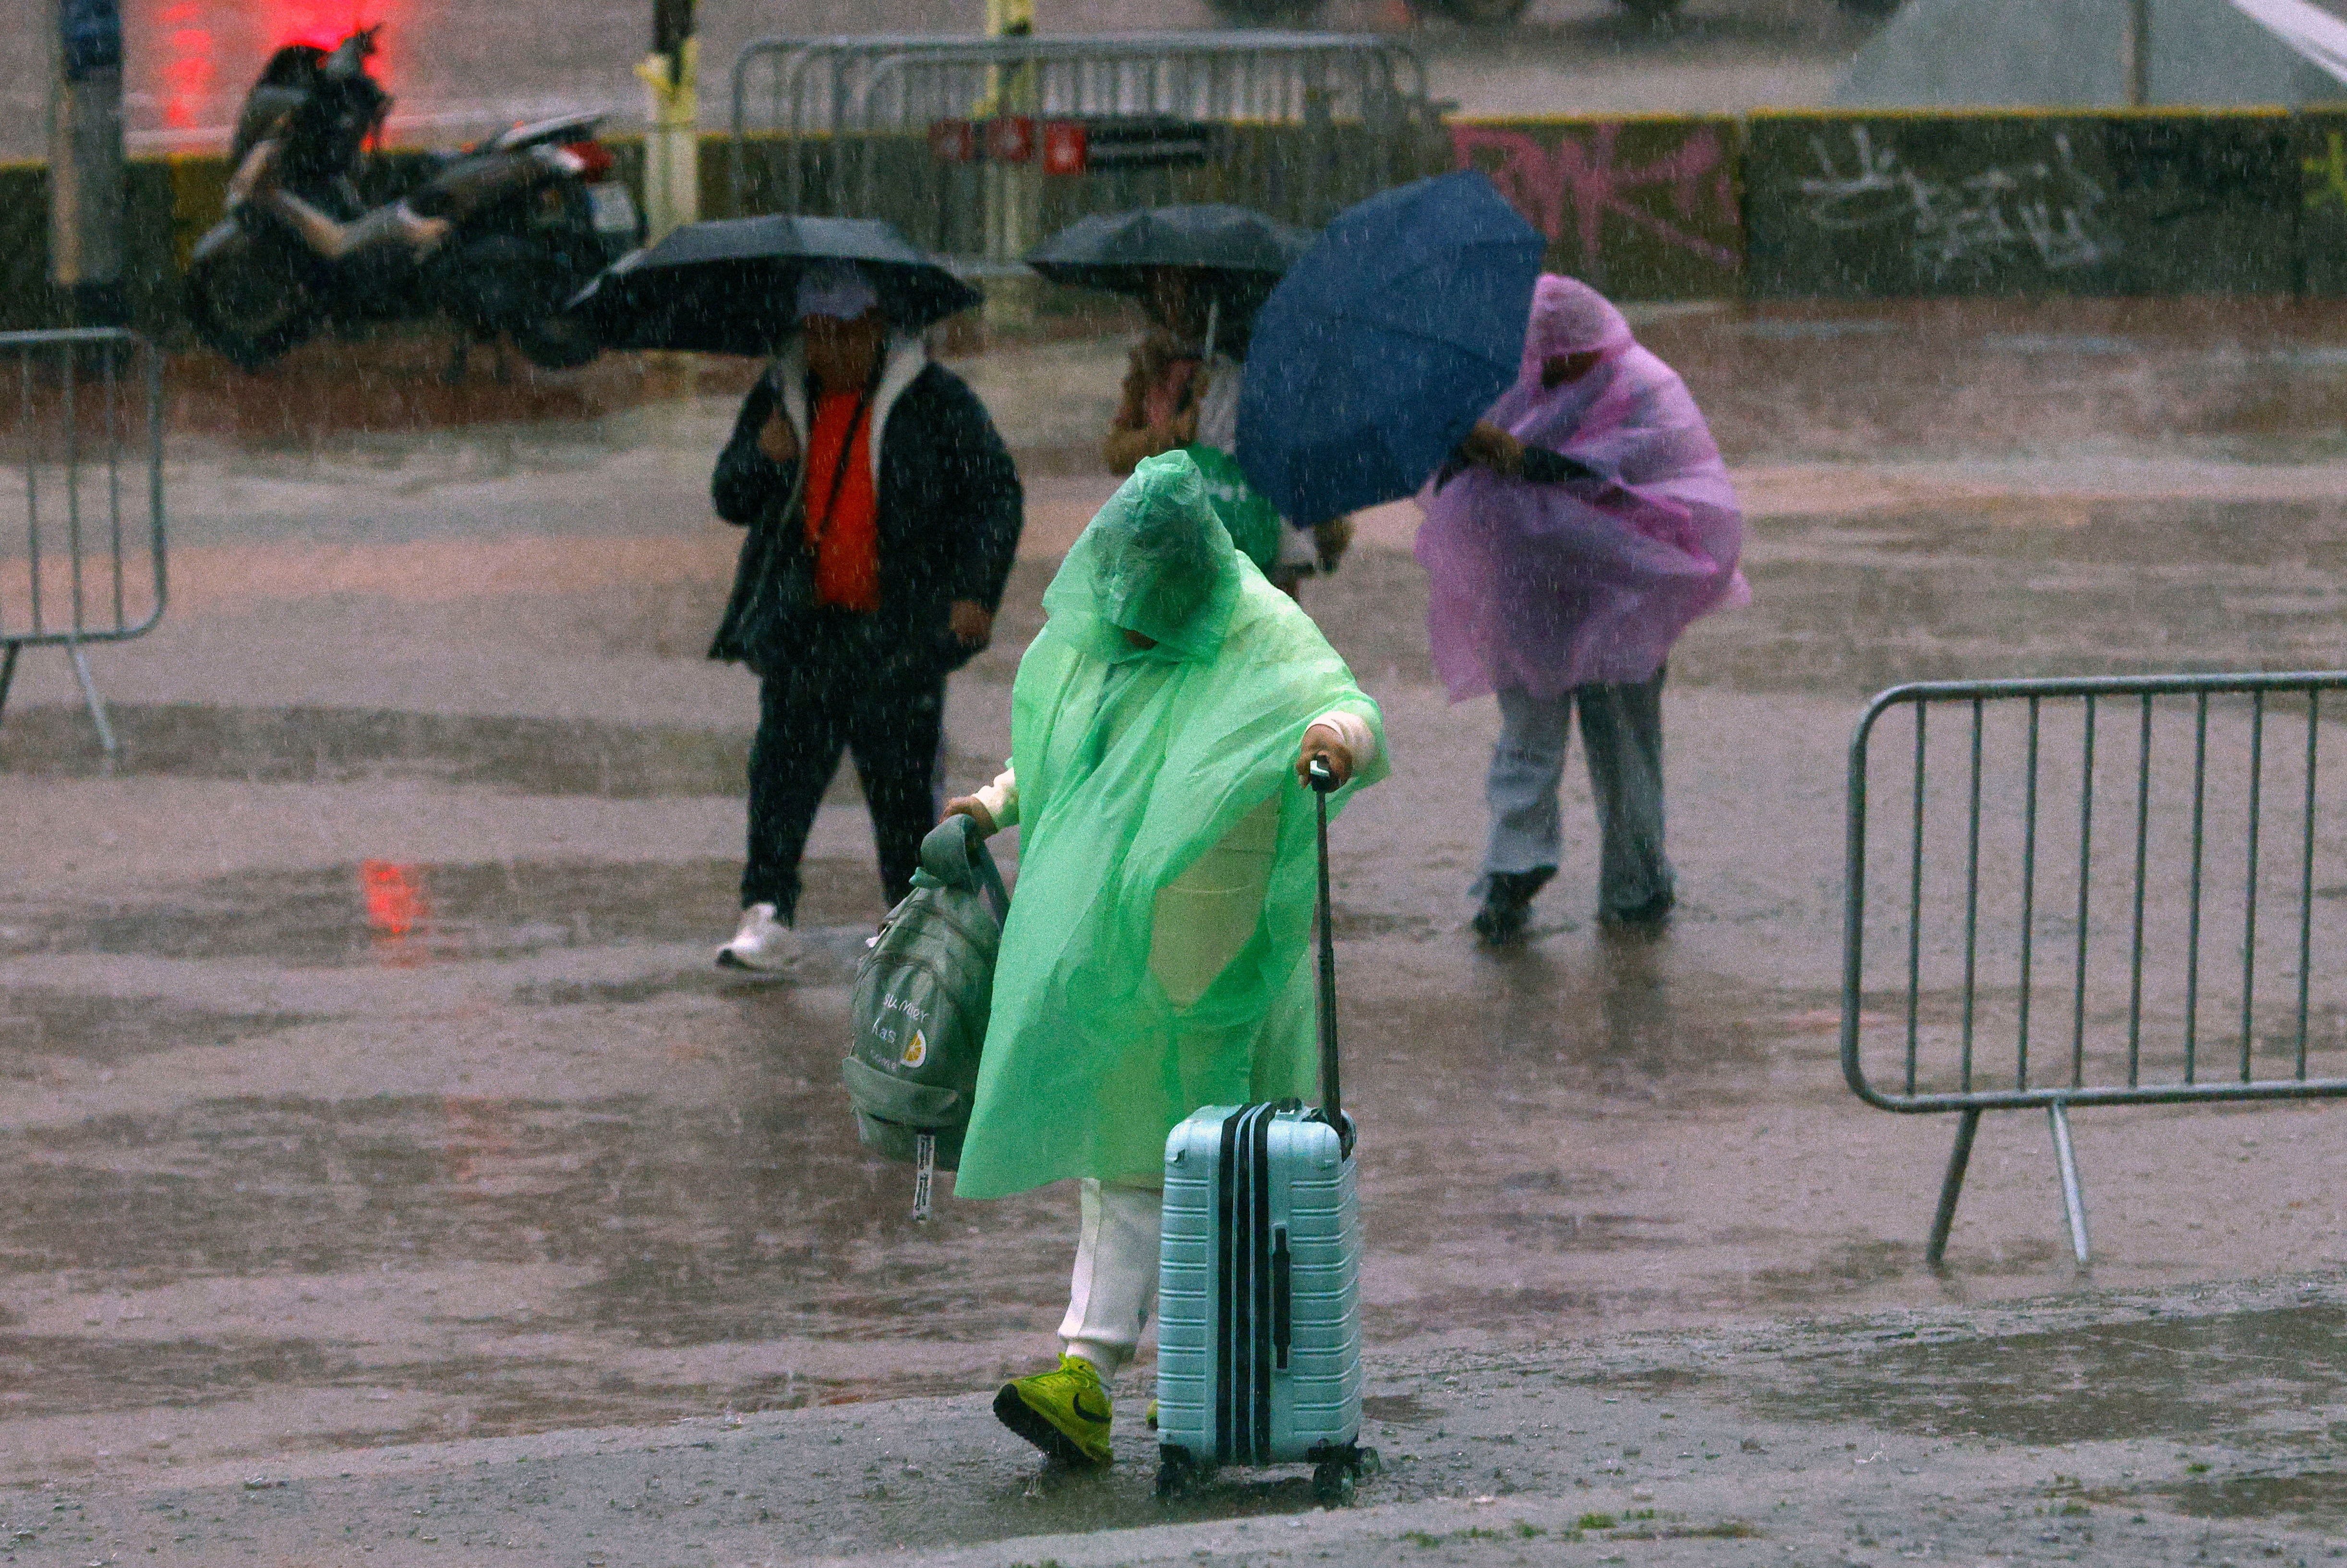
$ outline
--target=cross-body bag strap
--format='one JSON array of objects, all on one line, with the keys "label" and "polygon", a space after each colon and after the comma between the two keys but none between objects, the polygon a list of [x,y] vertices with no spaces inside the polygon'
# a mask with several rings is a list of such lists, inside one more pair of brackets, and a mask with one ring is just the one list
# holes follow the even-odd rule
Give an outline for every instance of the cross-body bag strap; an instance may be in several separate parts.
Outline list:
[{"label": "cross-body bag strap", "polygon": [[[851,465],[856,436],[867,421],[876,396],[878,379],[876,374],[860,395],[834,466],[827,497],[820,519],[809,519],[815,523],[812,537],[806,538],[806,547],[817,555],[829,531]],[[810,415],[807,460],[802,464],[802,472],[811,464],[814,418]],[[808,401],[810,411],[816,406],[816,395],[811,376]]]}]

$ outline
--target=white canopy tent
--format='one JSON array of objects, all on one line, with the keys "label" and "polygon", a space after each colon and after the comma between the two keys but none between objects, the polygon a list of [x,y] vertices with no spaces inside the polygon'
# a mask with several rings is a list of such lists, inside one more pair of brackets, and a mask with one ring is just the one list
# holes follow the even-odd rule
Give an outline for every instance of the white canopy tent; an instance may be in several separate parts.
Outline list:
[{"label": "white canopy tent", "polygon": [[1846,108],[2106,108],[2130,105],[2188,107],[2286,107],[2347,102],[2347,22],[2310,0],[1910,0],[1860,53],[1829,102]]}]

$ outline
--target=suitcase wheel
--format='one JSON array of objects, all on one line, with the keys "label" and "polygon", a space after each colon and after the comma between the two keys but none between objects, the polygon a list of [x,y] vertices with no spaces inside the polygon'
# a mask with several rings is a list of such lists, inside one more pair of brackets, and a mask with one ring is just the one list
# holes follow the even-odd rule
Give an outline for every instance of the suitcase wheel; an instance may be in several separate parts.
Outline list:
[{"label": "suitcase wheel", "polygon": [[1160,1464],[1156,1484],[1156,1495],[1162,1500],[1176,1500],[1193,1494],[1205,1481],[1209,1470],[1195,1460],[1185,1448],[1174,1444],[1163,1444],[1160,1448]]},{"label": "suitcase wheel", "polygon": [[1376,1450],[1348,1444],[1341,1449],[1329,1448],[1317,1450],[1313,1483],[1314,1501],[1327,1508],[1347,1507],[1354,1501],[1359,1479],[1365,1474],[1378,1474],[1383,1467]]}]

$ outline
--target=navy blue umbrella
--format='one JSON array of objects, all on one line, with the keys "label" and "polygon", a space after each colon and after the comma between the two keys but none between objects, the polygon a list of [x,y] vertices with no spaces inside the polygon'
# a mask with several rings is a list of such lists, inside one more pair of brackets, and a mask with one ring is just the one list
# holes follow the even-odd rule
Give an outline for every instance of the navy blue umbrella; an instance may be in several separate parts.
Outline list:
[{"label": "navy blue umbrella", "polygon": [[1290,518],[1305,524],[1409,495],[1429,478],[1517,373],[1544,241],[1479,172],[1460,171],[1386,191],[1340,214],[1276,288],[1256,318],[1238,412],[1236,457],[1252,483]]}]

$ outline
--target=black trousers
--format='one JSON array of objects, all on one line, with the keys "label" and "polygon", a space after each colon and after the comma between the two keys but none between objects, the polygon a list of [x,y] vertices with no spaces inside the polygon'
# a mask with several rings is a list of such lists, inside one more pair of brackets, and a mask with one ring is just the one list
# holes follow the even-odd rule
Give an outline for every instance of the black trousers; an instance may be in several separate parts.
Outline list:
[{"label": "black trousers", "polygon": [[793,921],[801,889],[800,863],[818,807],[846,749],[852,756],[873,820],[884,897],[891,907],[908,892],[922,838],[938,819],[945,676],[931,670],[910,671],[858,661],[779,671],[761,681],[761,717],[749,764],[749,824],[741,904],[774,903],[784,921]]}]

